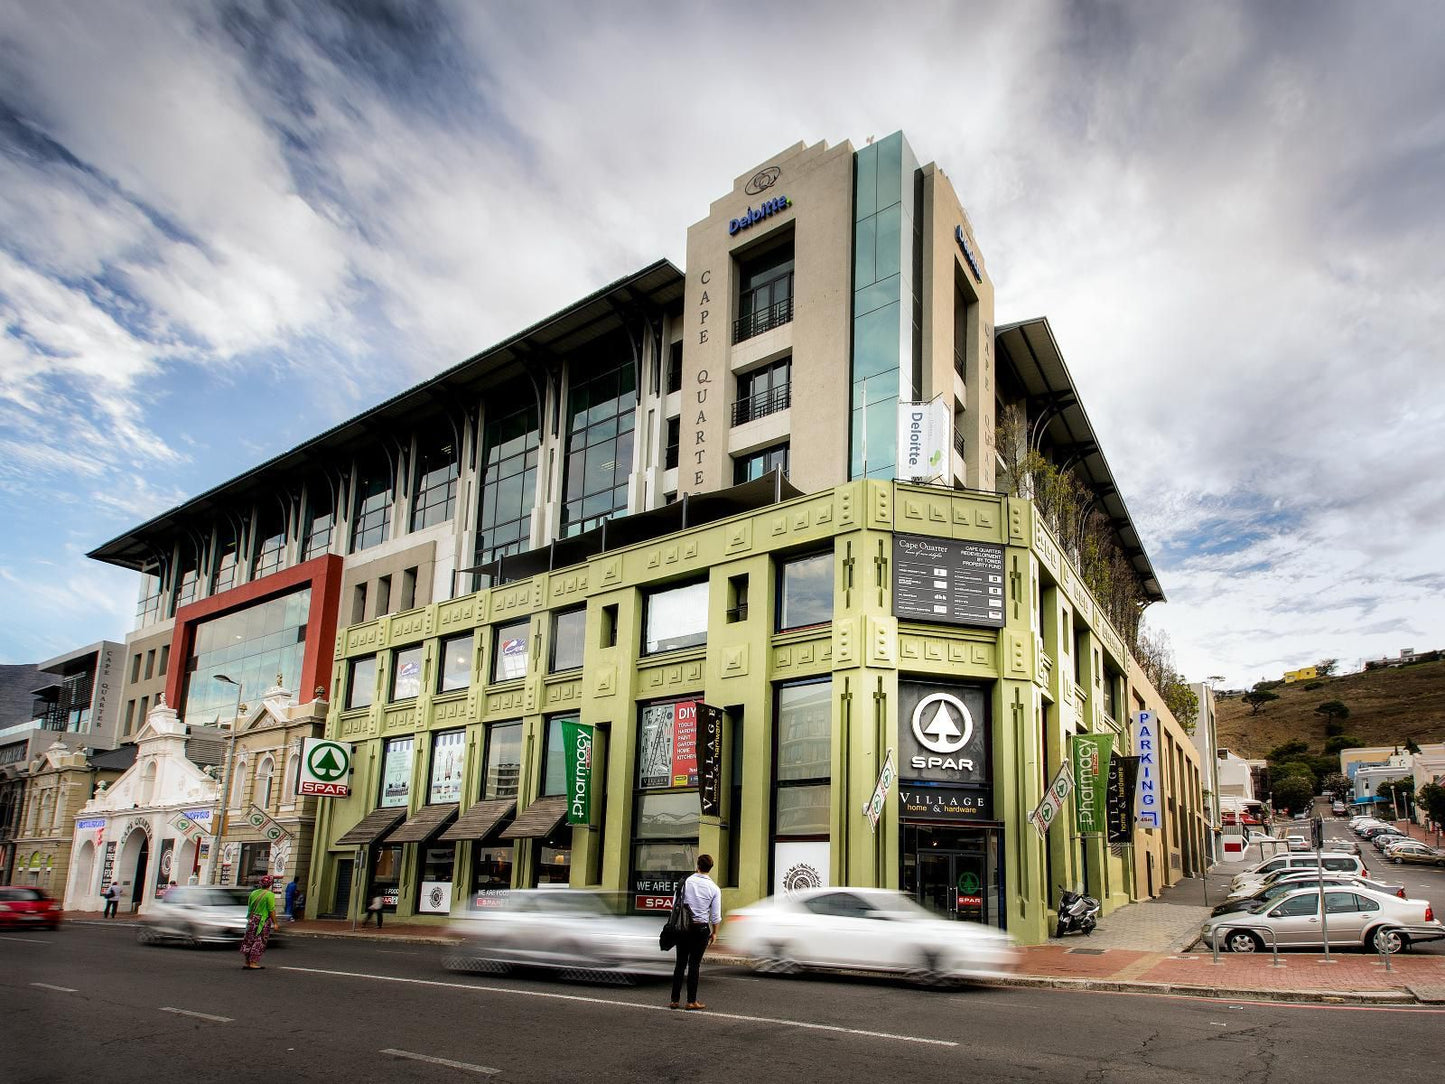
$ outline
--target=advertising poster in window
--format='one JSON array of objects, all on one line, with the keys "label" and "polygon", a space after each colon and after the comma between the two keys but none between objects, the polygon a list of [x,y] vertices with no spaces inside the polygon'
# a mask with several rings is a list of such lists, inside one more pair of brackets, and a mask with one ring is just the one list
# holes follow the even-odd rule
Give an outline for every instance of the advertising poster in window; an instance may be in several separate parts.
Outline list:
[{"label": "advertising poster in window", "polygon": [[643,709],[641,728],[641,746],[639,760],[639,786],[644,789],[657,789],[697,785],[698,768],[697,745],[698,704],[694,700],[676,703],[651,705]]},{"label": "advertising poster in window", "polygon": [[434,740],[429,799],[430,803],[444,803],[459,802],[460,798],[465,747],[465,731],[457,730],[438,734]]},{"label": "advertising poster in window", "polygon": [[395,678],[393,698],[398,700],[414,698],[419,694],[421,677],[421,659],[414,657],[400,659]]},{"label": "advertising poster in window", "polygon": [[409,786],[411,775],[414,738],[404,738],[388,741],[385,752],[380,806],[407,806],[409,799]]},{"label": "advertising poster in window", "polygon": [[448,914],[450,910],[450,905],[452,890],[452,881],[421,881],[417,911],[421,913]]},{"label": "advertising poster in window", "polygon": [[526,633],[513,636],[504,636],[499,640],[498,649],[497,679],[502,681],[525,677],[527,672],[528,638]]},{"label": "advertising poster in window", "polygon": [[828,886],[830,870],[830,844],[826,841],[811,841],[807,842],[777,842],[774,846],[774,895],[790,896],[797,891]]}]

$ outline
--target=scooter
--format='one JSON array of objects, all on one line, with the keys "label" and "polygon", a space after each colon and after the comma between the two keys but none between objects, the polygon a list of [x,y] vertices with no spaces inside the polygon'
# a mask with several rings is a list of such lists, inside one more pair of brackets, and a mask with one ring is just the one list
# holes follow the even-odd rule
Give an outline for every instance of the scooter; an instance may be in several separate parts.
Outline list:
[{"label": "scooter", "polygon": [[1060,884],[1061,895],[1058,910],[1058,922],[1056,936],[1061,937],[1067,933],[1077,931],[1089,936],[1097,925],[1100,908],[1099,901],[1080,892],[1067,890]]}]

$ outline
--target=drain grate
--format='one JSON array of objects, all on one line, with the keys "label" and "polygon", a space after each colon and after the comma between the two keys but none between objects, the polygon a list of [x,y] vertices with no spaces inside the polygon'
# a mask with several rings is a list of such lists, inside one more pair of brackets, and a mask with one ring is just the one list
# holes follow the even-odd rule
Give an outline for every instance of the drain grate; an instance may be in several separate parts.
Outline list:
[{"label": "drain grate", "polygon": [[1093,955],[1102,955],[1107,951],[1106,949],[1084,948],[1074,948],[1066,951],[1070,954]]}]

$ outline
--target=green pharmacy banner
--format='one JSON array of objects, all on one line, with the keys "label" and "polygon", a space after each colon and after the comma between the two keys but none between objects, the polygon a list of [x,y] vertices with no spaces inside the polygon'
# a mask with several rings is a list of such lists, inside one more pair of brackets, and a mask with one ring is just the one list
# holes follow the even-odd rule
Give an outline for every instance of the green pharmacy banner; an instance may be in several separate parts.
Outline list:
[{"label": "green pharmacy banner", "polygon": [[593,788],[593,747],[594,735],[592,726],[573,721],[564,721],[561,728],[565,753],[567,813],[566,820],[569,825],[591,824],[591,796]]},{"label": "green pharmacy banner", "polygon": [[1075,806],[1077,830],[1081,835],[1103,833],[1106,829],[1107,779],[1113,739],[1111,735],[1081,734],[1073,737],[1073,764],[1075,780]]}]

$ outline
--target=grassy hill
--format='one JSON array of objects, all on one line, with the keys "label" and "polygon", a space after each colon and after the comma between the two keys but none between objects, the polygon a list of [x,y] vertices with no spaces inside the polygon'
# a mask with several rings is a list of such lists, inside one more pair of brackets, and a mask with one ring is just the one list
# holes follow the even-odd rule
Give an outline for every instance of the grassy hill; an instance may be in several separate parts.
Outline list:
[{"label": "grassy hill", "polygon": [[1340,700],[1350,709],[1350,717],[1343,721],[1344,734],[1357,738],[1364,746],[1402,745],[1408,737],[1419,743],[1445,741],[1445,660],[1392,669],[1375,670],[1324,679],[1319,688],[1305,689],[1305,683],[1278,686],[1273,689],[1281,698],[1264,706],[1260,714],[1251,716],[1249,706],[1236,697],[1217,699],[1217,727],[1220,746],[1247,758],[1263,757],[1268,750],[1290,739],[1306,740],[1314,753],[1323,751],[1326,719],[1313,711],[1322,702]]}]

